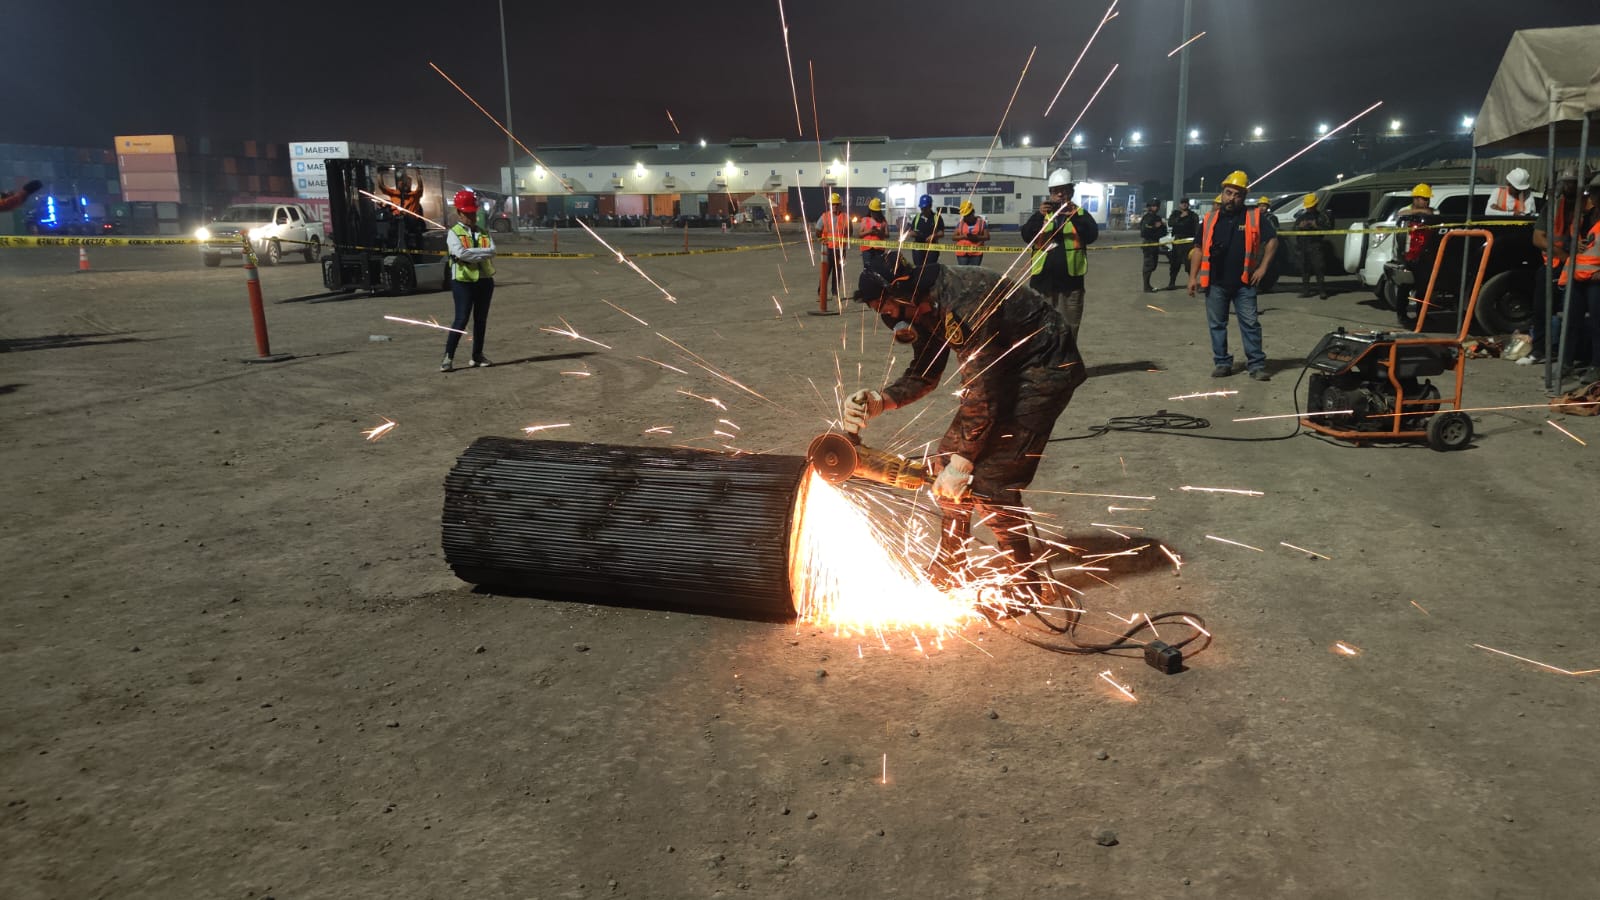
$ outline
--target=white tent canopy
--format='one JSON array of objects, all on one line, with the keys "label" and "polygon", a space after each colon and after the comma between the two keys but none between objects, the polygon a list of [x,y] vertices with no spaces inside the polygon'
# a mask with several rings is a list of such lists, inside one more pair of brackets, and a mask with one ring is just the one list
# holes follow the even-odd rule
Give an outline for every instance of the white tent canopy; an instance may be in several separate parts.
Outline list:
[{"label": "white tent canopy", "polygon": [[1474,123],[1474,147],[1544,145],[1550,125],[1557,125],[1557,140],[1576,134],[1576,123],[1600,113],[1600,25],[1521,30],[1514,33]]}]

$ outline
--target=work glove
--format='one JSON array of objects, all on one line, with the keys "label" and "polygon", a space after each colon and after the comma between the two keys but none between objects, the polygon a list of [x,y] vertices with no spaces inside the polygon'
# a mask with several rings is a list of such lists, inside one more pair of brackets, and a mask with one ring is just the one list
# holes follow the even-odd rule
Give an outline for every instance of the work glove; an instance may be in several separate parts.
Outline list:
[{"label": "work glove", "polygon": [[42,189],[42,182],[38,180],[31,180],[24,185],[24,190],[26,194],[31,195]]},{"label": "work glove", "polygon": [[845,400],[843,412],[844,424],[847,430],[858,431],[866,426],[871,419],[885,412],[885,401],[880,392],[862,389],[852,394]]},{"label": "work glove", "polygon": [[966,494],[972,479],[973,465],[971,461],[960,455],[953,453],[940,471],[932,487],[933,495],[937,500],[951,502],[960,501]]}]

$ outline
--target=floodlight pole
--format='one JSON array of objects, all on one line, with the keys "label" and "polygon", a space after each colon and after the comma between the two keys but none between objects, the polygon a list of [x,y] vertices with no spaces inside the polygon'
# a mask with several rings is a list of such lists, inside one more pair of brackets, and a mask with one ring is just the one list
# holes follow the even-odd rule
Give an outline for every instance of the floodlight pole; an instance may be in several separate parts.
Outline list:
[{"label": "floodlight pole", "polygon": [[[1177,114],[1177,119],[1174,144],[1174,167],[1172,197],[1174,202],[1183,196],[1184,159],[1188,128],[1186,120],[1187,114],[1187,100],[1189,48],[1185,46],[1178,52],[1180,57]],[[1184,0],[1182,35],[1189,36],[1191,25],[1192,0]]]},{"label": "floodlight pole", "polygon": [[513,232],[518,229],[520,214],[520,198],[517,193],[515,170],[515,144],[512,136],[514,132],[512,120],[506,29],[504,15],[504,0],[499,0],[499,14],[502,50],[502,60],[506,109],[505,114],[505,125],[507,133],[508,173],[511,225]]}]

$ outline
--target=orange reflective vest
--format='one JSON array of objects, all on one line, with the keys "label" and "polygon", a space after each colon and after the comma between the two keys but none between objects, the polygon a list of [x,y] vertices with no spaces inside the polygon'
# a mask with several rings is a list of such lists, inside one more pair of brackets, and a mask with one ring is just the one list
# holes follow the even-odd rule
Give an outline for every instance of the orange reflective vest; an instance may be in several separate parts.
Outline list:
[{"label": "orange reflective vest", "polygon": [[[1242,284],[1249,284],[1252,272],[1260,266],[1263,260],[1265,249],[1261,241],[1260,217],[1262,212],[1258,206],[1246,210],[1244,227],[1245,235],[1245,263],[1242,274]],[[1200,261],[1198,276],[1201,289],[1210,288],[1211,250],[1214,226],[1221,213],[1214,209],[1203,218],[1197,238],[1197,244],[1202,254]]]},{"label": "orange reflective vest", "polygon": [[837,249],[844,246],[849,235],[849,223],[847,215],[841,211],[837,213],[831,212],[824,213],[819,222],[819,235],[829,249]]},{"label": "orange reflective vest", "polygon": [[1569,231],[1572,224],[1569,206],[1566,196],[1558,196],[1552,218],[1552,230],[1547,236],[1547,240],[1555,255],[1548,251],[1543,252],[1542,256],[1546,265],[1561,268],[1567,253],[1570,240]]},{"label": "orange reflective vest", "polygon": [[[1576,280],[1586,282],[1600,278],[1600,239],[1600,220],[1599,219],[1579,241],[1573,273]],[[1566,271],[1563,269],[1561,283],[1566,284]]]},{"label": "orange reflective vest", "polygon": [[1491,204],[1491,208],[1499,209],[1512,214],[1520,215],[1526,213],[1527,199],[1519,192],[1512,192],[1508,186],[1502,186],[1496,193]]},{"label": "orange reflective vest", "polygon": [[[865,240],[886,240],[888,235],[887,228],[887,221],[878,219],[870,212],[859,221],[858,236]],[[873,248],[863,248],[864,251]]]},{"label": "orange reflective vest", "polygon": [[966,252],[959,250],[955,253],[957,257],[977,257],[982,255],[980,243],[967,239],[968,235],[983,233],[987,230],[986,221],[980,216],[975,216],[973,224],[969,226],[964,216],[959,220],[956,230],[956,244],[960,247],[973,248]]}]

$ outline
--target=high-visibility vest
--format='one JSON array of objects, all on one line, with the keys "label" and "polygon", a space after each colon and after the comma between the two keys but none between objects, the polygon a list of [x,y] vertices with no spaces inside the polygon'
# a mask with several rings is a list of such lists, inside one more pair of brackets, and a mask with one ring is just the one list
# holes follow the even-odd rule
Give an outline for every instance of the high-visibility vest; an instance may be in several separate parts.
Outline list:
[{"label": "high-visibility vest", "polygon": [[[1586,282],[1597,279],[1600,268],[1600,220],[1599,219],[1579,241],[1574,263],[1573,273],[1576,280]],[[1561,283],[1566,284],[1566,273],[1565,268],[1562,273]]]},{"label": "high-visibility vest", "polygon": [[[1086,275],[1087,265],[1086,255],[1070,216],[1065,221],[1065,228],[1059,238],[1070,242],[1064,250],[1068,268],[1068,275],[1076,277]],[[1030,267],[1030,275],[1042,274],[1048,253],[1046,249],[1035,250]],[[1046,229],[1051,227],[1051,220],[1056,215],[1052,213],[1046,220]]]},{"label": "high-visibility vest", "polygon": [[[1245,213],[1245,263],[1242,274],[1242,284],[1249,284],[1251,273],[1259,267],[1264,257],[1264,249],[1260,237],[1261,209],[1253,206]],[[1198,278],[1201,289],[1209,289],[1211,262],[1210,254],[1214,227],[1221,214],[1215,209],[1207,213],[1203,220],[1197,239],[1202,254],[1199,266]]]},{"label": "high-visibility vest", "polygon": [[[860,220],[858,237],[868,240],[887,240],[887,221],[879,219],[869,213]],[[865,250],[874,248],[863,248]]]},{"label": "high-visibility vest", "polygon": [[837,213],[830,212],[824,213],[819,223],[819,234],[826,246],[833,250],[843,246],[849,234],[849,225],[848,218],[842,211]]},{"label": "high-visibility vest", "polygon": [[1526,198],[1519,192],[1512,192],[1508,186],[1502,186],[1498,190],[1490,207],[1519,215],[1524,214],[1526,207]]},{"label": "high-visibility vest", "polygon": [[[492,278],[495,272],[492,260],[484,260],[476,262],[466,262],[452,259],[451,266],[452,280],[462,282],[475,282],[483,278]],[[490,237],[486,232],[471,230],[458,221],[451,229],[460,239],[463,246],[467,248],[476,247],[486,248],[490,246]]]},{"label": "high-visibility vest", "polygon": [[1558,196],[1552,217],[1552,230],[1547,236],[1547,241],[1554,252],[1554,256],[1548,251],[1542,252],[1543,259],[1547,266],[1558,266],[1564,261],[1570,242],[1569,231],[1572,224],[1570,208],[1565,196]]},{"label": "high-visibility vest", "polygon": [[976,257],[981,256],[981,244],[967,239],[967,235],[978,233],[986,231],[986,221],[980,216],[975,216],[975,221],[970,227],[963,216],[956,227],[956,242],[958,246],[973,248],[973,252],[963,252],[959,250],[955,253],[957,257]]}]

